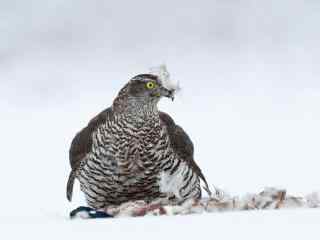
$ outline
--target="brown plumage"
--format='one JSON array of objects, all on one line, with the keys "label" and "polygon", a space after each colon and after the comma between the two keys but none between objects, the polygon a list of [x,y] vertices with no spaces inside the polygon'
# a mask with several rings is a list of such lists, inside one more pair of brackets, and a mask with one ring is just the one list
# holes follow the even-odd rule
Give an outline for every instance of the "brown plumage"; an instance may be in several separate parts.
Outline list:
[{"label": "brown plumage", "polygon": [[156,75],[143,74],[135,77],[122,89],[111,107],[102,112],[92,119],[87,126],[78,133],[72,142],[69,154],[71,169],[67,185],[67,197],[71,202],[73,185],[76,178],[80,180],[81,190],[85,193],[89,205],[96,209],[101,208],[109,204],[120,204],[126,201],[135,200],[142,200],[151,201],[158,198],[174,198],[180,200],[184,200],[188,198],[197,198],[201,197],[200,178],[205,184],[205,188],[210,195],[211,193],[205,178],[200,169],[194,160],[194,150],[193,143],[183,129],[177,125],[168,114],[158,111],[157,104],[160,98],[164,96],[173,98],[174,90],[165,88]]}]

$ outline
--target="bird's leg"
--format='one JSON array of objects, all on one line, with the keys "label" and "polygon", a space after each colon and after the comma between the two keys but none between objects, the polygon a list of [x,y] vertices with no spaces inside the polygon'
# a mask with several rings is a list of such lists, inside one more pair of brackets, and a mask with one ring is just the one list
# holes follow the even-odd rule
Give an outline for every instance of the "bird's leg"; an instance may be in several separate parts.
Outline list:
[{"label": "bird's leg", "polygon": [[95,210],[95,209],[89,207],[81,206],[77,208],[70,212],[70,218],[73,219],[79,217],[85,219],[106,218],[112,218],[113,216],[109,214],[104,211]]}]

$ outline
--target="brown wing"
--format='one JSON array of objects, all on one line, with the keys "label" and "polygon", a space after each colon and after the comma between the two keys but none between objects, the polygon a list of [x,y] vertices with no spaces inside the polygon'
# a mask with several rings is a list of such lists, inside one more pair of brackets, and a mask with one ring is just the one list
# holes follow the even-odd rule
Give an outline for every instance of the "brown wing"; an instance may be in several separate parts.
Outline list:
[{"label": "brown wing", "polygon": [[90,152],[92,144],[92,133],[96,130],[98,126],[104,123],[112,114],[112,109],[108,108],[99,114],[89,122],[89,124],[76,135],[71,144],[69,152],[69,159],[71,167],[71,172],[70,172],[67,184],[67,198],[70,202],[72,198],[73,186],[76,175],[76,172],[79,167],[81,162],[87,154]]},{"label": "brown wing", "polygon": [[161,112],[159,113],[162,123],[166,126],[168,131],[171,144],[172,147],[179,156],[182,159],[187,162],[187,163],[200,178],[204,183],[205,185],[205,189],[209,195],[210,197],[212,193],[210,190],[206,180],[201,170],[194,160],[194,147],[192,142],[190,138],[187,134],[180,126],[176,125],[174,121],[167,113]]}]

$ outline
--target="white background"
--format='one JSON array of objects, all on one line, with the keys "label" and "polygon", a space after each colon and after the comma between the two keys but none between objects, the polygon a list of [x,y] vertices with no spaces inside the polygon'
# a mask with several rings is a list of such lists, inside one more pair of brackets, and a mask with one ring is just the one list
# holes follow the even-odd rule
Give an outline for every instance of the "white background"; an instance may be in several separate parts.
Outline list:
[{"label": "white background", "polygon": [[[320,1],[275,0],[255,1],[251,0],[175,1],[131,1],[71,0],[31,1],[1,0],[0,5],[0,131],[1,157],[0,190],[0,222],[8,232],[17,234],[16,226],[29,223],[28,232],[34,234],[33,228],[39,232],[56,227],[64,234],[75,226],[82,230],[89,226],[82,222],[71,226],[67,219],[68,211],[79,204],[79,192],[75,193],[76,202],[70,206],[65,197],[65,186],[69,171],[68,150],[73,136],[96,114],[111,104],[119,89],[134,75],[147,72],[149,68],[163,63],[167,64],[173,78],[181,83],[183,90],[174,103],[164,99],[160,105],[160,109],[169,113],[189,134],[194,142],[196,160],[203,170],[209,182],[234,194],[259,191],[265,186],[277,186],[286,188],[290,193],[301,195],[320,189],[319,173],[320,115],[320,38],[319,21]],[[181,229],[174,233],[178,236],[184,232],[191,236],[196,236],[197,231],[205,232],[220,223],[218,236],[240,236],[227,230],[235,226],[244,235],[252,234],[251,228],[256,228],[260,237],[271,233],[259,233],[265,229],[275,228],[283,234],[299,237],[299,228],[278,228],[278,220],[309,227],[320,219],[319,211],[314,211],[301,220],[300,213],[289,213],[280,219],[269,213],[225,215],[157,220],[117,220],[111,225],[91,222],[93,231],[110,236],[109,226],[113,226],[111,235],[119,232],[126,227],[137,235],[150,238],[141,232],[147,224],[149,233],[162,231],[161,226],[174,230],[172,222],[191,225],[196,221],[195,229]],[[141,226],[137,228],[130,226],[141,222]],[[239,224],[231,223],[235,218]]]}]

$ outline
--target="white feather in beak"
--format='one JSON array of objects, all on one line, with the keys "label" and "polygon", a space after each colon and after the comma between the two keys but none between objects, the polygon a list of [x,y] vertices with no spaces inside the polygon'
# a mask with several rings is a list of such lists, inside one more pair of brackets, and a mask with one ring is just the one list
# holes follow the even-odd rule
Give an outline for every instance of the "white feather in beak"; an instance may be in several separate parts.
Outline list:
[{"label": "white feather in beak", "polygon": [[171,79],[170,78],[170,74],[167,69],[166,65],[163,64],[157,67],[154,67],[150,69],[150,74],[152,74],[158,76],[163,86],[164,87],[169,90],[173,90],[176,92],[180,91],[180,89],[181,89],[178,81],[174,81]]}]

